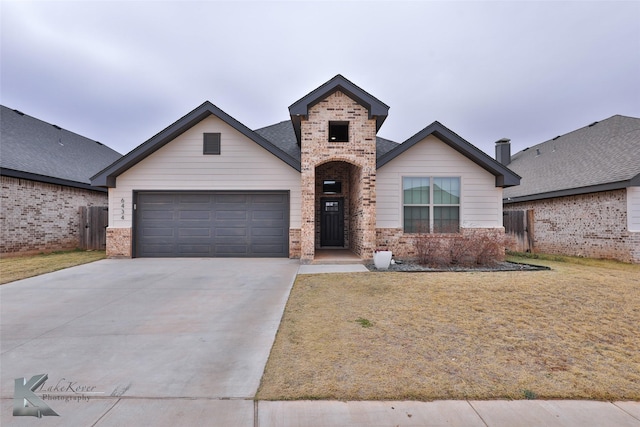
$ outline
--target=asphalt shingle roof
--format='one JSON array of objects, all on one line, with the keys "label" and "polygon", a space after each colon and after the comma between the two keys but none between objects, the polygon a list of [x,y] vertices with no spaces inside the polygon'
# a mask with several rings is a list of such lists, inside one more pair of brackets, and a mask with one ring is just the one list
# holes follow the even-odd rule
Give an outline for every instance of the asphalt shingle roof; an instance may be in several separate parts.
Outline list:
[{"label": "asphalt shingle roof", "polygon": [[640,118],[616,115],[609,118],[539,144],[519,152],[513,156],[508,167],[522,177],[521,184],[504,190],[504,198],[515,198],[628,181],[640,175]]},{"label": "asphalt shingle roof", "polygon": [[[276,124],[255,130],[255,132],[272,143],[295,159],[299,162],[301,158],[300,150],[291,120],[287,120]],[[380,137],[376,137],[376,147],[377,157],[381,156],[400,144]]]},{"label": "asphalt shingle roof", "polygon": [[119,153],[100,143],[4,106],[0,106],[0,167],[17,171],[86,184],[90,184],[90,177],[103,169],[121,157]]},{"label": "asphalt shingle roof", "polygon": [[255,130],[254,132],[266,139],[295,159],[300,163],[301,157],[300,147],[298,146],[293,126],[291,121],[289,120]]}]

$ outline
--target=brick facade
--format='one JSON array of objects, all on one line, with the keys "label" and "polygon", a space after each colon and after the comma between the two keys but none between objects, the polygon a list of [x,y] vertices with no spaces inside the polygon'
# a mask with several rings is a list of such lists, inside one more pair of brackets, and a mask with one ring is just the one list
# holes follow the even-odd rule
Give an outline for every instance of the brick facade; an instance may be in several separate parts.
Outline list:
[{"label": "brick facade", "polygon": [[[437,249],[442,254],[435,254],[436,257],[446,259],[451,251],[454,240],[462,239],[472,242],[479,242],[484,239],[488,239],[493,242],[497,242],[502,249],[495,256],[490,257],[496,261],[504,261],[504,238],[505,240],[504,228],[461,228],[460,233],[442,234],[423,234],[424,237],[438,241]],[[415,239],[419,235],[413,234],[404,234],[403,228],[377,228],[376,235],[377,249],[386,250],[392,250],[394,258],[408,260],[412,260],[417,257]],[[474,247],[469,250],[473,252]]]},{"label": "brick facade", "polygon": [[[343,181],[345,200],[345,246],[363,258],[371,258],[375,244],[375,187],[376,165],[376,119],[369,119],[368,110],[340,91],[336,91],[318,103],[309,108],[308,117],[301,122],[301,172],[302,194],[301,261],[308,262],[313,260],[318,241],[318,208],[322,194],[318,189],[329,172],[333,171],[349,179]],[[342,121],[349,122],[349,135],[348,142],[330,142],[328,135],[330,121]]]},{"label": "brick facade", "polygon": [[300,229],[289,229],[289,258],[300,258],[301,254],[301,248]]},{"label": "brick facade", "polygon": [[79,247],[80,206],[108,206],[107,193],[10,177],[1,176],[2,192],[1,196],[2,204],[0,211],[0,254],[21,254],[74,249]]},{"label": "brick facade", "polygon": [[131,258],[132,254],[131,250],[132,246],[131,228],[113,228],[109,227],[106,231],[107,235],[106,255],[110,258]]},{"label": "brick facade", "polygon": [[611,259],[636,263],[640,262],[640,233],[630,233],[627,229],[627,212],[626,189],[526,202],[516,203],[505,205],[505,210],[534,210],[534,252]]}]

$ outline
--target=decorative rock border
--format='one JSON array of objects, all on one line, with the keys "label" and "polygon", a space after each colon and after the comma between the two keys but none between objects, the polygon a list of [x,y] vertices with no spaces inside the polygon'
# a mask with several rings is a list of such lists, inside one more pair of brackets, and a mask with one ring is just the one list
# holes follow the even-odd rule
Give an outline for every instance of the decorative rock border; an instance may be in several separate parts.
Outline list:
[{"label": "decorative rock border", "polygon": [[392,272],[491,272],[514,271],[540,271],[551,270],[550,267],[523,263],[507,262],[508,261],[501,262],[493,266],[481,266],[473,267],[453,266],[442,268],[434,268],[420,265],[410,261],[402,261],[396,260],[396,264],[391,264],[387,270],[377,270],[373,264],[367,264],[366,266],[370,271],[375,272],[385,271]]}]

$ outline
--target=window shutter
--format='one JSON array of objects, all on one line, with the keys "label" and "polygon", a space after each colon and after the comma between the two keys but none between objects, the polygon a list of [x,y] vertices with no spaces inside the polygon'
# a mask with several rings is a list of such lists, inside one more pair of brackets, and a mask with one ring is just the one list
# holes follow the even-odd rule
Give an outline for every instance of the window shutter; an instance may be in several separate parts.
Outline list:
[{"label": "window shutter", "polygon": [[203,144],[203,154],[208,155],[221,155],[221,133],[204,133]]}]

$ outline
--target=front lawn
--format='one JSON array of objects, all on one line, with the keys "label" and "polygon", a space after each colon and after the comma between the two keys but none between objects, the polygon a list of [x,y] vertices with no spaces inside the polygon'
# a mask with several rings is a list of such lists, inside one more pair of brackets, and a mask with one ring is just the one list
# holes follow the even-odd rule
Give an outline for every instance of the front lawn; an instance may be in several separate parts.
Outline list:
[{"label": "front lawn", "polygon": [[9,282],[43,274],[74,266],[99,260],[105,258],[105,251],[91,251],[75,250],[73,251],[55,252],[51,253],[16,257],[8,257],[0,259],[0,284],[4,284]]},{"label": "front lawn", "polygon": [[489,399],[507,398],[640,400],[640,346],[638,341],[640,320],[640,266],[606,261],[563,259],[524,261],[552,267],[550,271],[518,272],[408,273],[395,272],[303,275],[297,277],[256,398],[267,400],[296,399],[379,400]]}]

